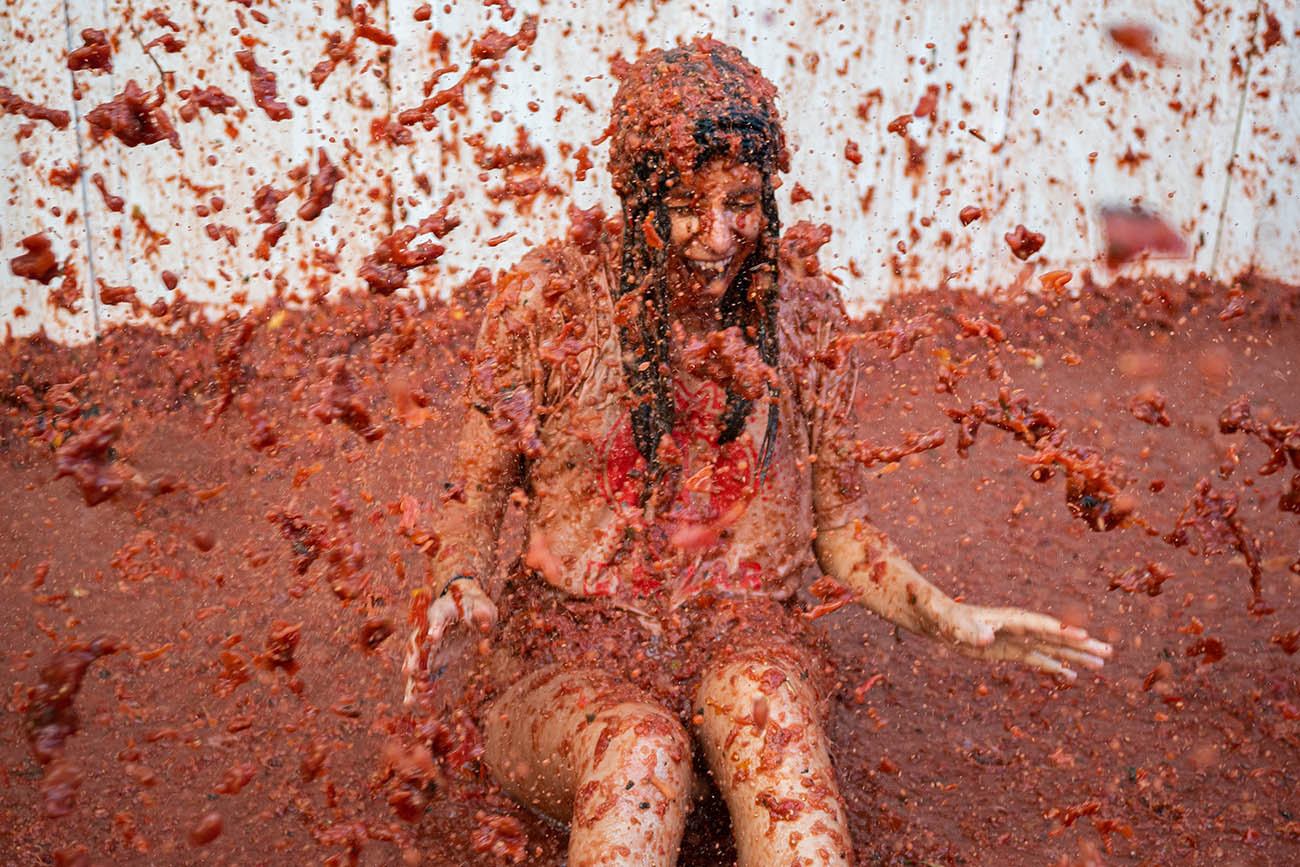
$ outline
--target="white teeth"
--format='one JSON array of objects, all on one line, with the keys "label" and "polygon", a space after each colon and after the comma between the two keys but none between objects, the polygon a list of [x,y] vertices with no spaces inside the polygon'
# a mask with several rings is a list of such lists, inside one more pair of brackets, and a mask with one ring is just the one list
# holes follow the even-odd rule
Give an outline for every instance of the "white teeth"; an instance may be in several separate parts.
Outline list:
[{"label": "white teeth", "polygon": [[729,265],[731,260],[729,259],[718,261],[703,261],[697,260],[692,263],[698,270],[711,272],[715,274],[720,274],[724,272]]}]

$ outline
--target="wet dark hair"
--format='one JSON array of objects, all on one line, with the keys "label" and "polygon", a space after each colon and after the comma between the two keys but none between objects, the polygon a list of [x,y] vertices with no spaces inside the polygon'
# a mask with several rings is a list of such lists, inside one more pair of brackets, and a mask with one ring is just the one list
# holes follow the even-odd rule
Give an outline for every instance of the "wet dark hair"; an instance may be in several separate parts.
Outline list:
[{"label": "wet dark hair", "polygon": [[[612,124],[611,172],[623,205],[624,230],[620,276],[616,294],[624,313],[619,323],[626,375],[637,402],[631,413],[636,447],[647,462],[651,481],[663,474],[658,452],[661,439],[673,429],[675,413],[669,370],[670,327],[666,264],[670,222],[665,200],[678,179],[717,160],[740,162],[758,170],[762,180],[760,203],[763,222],[759,240],[718,303],[722,328],[738,327],[745,341],[756,348],[761,359],[774,370],[779,364],[777,313],[778,247],[781,229],[772,180],[789,163],[771,84],[734,49],[707,38],[669,51],[653,52],[628,69],[616,100]],[[718,445],[739,438],[754,403],[728,386]],[[768,418],[756,472],[760,481],[770,463],[779,419],[779,390],[768,383]]]}]

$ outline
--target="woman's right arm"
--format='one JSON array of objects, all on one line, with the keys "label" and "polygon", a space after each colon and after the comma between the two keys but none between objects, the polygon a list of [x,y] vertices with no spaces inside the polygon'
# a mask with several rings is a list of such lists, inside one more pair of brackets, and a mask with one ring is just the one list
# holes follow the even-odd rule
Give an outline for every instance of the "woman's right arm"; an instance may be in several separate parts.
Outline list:
[{"label": "woman's right arm", "polygon": [[468,411],[459,442],[455,474],[444,490],[439,552],[431,586],[416,590],[411,609],[412,630],[403,667],[406,678],[406,700],[409,704],[434,669],[430,660],[439,649],[446,631],[458,623],[470,624],[483,633],[489,633],[499,617],[496,606],[483,585],[495,569],[500,527],[510,492],[521,480],[521,455],[503,446],[486,416],[472,407]]},{"label": "woman's right arm", "polygon": [[500,278],[496,291],[484,309],[482,325],[472,356],[466,391],[467,406],[453,466],[441,495],[441,514],[437,523],[440,545],[432,590],[440,596],[459,575],[485,586],[496,567],[499,533],[509,496],[524,480],[525,460],[539,455],[537,399],[541,374],[536,357],[538,286],[544,284],[548,271],[533,255]]},{"label": "woman's right arm", "polygon": [[490,418],[476,401],[472,401],[461,430],[453,471],[441,494],[441,506],[438,527],[440,545],[437,557],[432,590],[436,597],[445,595],[452,581],[458,577],[485,584],[496,568],[499,533],[510,494],[522,481],[522,456],[494,430]]},{"label": "woman's right arm", "polygon": [[496,622],[497,610],[485,587],[496,568],[500,529],[511,493],[524,482],[524,461],[538,450],[534,397],[537,379],[525,298],[535,278],[530,269],[518,268],[503,277],[496,294],[485,309],[483,326],[474,352],[467,391],[468,406],[456,449],[455,462],[440,494],[440,513],[436,525],[439,541],[431,585],[416,591],[411,607],[413,628],[404,666],[408,701],[448,628],[457,623],[469,623],[487,633]]}]

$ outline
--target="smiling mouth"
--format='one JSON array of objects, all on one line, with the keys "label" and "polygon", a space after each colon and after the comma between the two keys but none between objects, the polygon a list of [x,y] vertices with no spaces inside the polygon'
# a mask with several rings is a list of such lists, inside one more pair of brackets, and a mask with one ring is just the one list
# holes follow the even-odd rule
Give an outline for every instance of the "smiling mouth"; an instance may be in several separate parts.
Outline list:
[{"label": "smiling mouth", "polygon": [[707,275],[711,278],[721,277],[726,271],[735,257],[727,257],[729,258],[714,261],[696,260],[689,260],[692,269],[703,275]]}]

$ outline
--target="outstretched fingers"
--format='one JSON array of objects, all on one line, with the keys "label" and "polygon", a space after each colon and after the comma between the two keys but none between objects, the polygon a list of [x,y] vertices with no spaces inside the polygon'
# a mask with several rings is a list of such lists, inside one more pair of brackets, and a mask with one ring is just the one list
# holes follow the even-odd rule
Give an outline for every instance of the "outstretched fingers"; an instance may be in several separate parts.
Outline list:
[{"label": "outstretched fingers", "polygon": [[1014,643],[1020,643],[1027,651],[1037,653],[1067,663],[1079,665],[1092,670],[1100,670],[1104,665],[1105,659],[1098,655],[1066,646],[1032,641],[1018,638]]},{"label": "outstretched fingers", "polygon": [[1020,636],[1035,636],[1047,639],[1059,639],[1059,644],[1074,640],[1081,640],[1087,637],[1086,631],[1080,628],[1067,626],[1055,618],[1048,615],[1015,608],[986,608],[986,615],[997,632]]},{"label": "outstretched fingers", "polygon": [[1008,640],[1000,640],[983,651],[980,655],[987,659],[995,659],[1020,663],[1041,671],[1054,675],[1071,682],[1077,678],[1077,674],[1059,659],[1040,650],[1035,649],[1021,642]]},{"label": "outstretched fingers", "polygon": [[1003,633],[998,635],[994,643],[986,647],[966,647],[961,649],[967,654],[978,658],[1016,662],[1072,682],[1077,678],[1077,673],[1072,666],[1096,670],[1104,665],[1105,659],[1101,656],[1060,644],[1040,640],[1034,636],[1016,636]]},{"label": "outstretched fingers", "polygon": [[1077,673],[1052,657],[1034,650],[1027,650],[1021,661],[1032,668],[1052,674],[1071,682],[1077,679]]},{"label": "outstretched fingers", "polygon": [[1113,650],[1109,644],[1090,637],[1087,631],[1079,627],[1069,626],[1048,615],[1012,608],[988,609],[986,616],[999,636],[1008,635],[1041,642],[1047,647],[1063,647],[1103,660],[1111,656]]},{"label": "outstretched fingers", "polygon": [[1043,651],[1056,658],[1085,667],[1092,670],[1100,670],[1104,665],[1105,659],[1099,656],[1065,647],[1057,646],[1047,651]]}]

